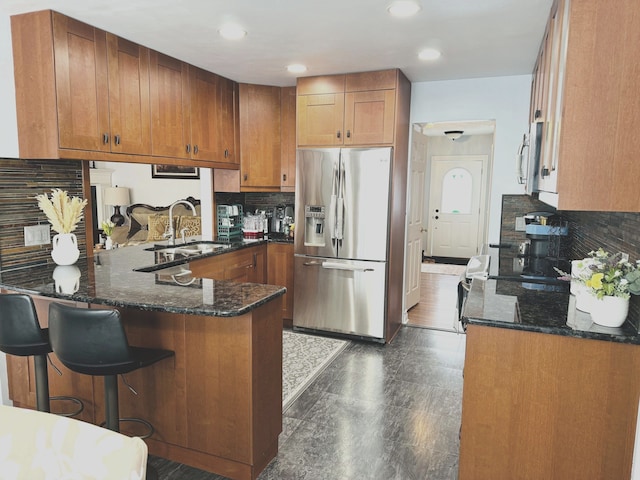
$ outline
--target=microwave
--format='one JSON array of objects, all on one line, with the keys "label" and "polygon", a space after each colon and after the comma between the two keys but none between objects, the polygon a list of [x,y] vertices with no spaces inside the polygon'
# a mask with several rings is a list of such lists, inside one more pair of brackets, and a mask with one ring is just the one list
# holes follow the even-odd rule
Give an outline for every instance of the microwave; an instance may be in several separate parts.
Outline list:
[{"label": "microwave", "polygon": [[528,133],[524,134],[523,139],[516,156],[516,171],[517,179],[519,184],[525,185],[525,193],[530,194],[538,191],[538,182],[541,148],[542,135],[544,122],[532,122]]}]

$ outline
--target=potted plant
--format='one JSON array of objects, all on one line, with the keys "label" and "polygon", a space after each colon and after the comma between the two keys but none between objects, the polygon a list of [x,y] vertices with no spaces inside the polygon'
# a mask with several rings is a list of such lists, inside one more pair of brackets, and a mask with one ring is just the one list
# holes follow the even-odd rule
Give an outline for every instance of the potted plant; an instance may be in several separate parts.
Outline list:
[{"label": "potted plant", "polygon": [[113,248],[113,243],[111,237],[112,234],[115,227],[114,223],[110,221],[103,221],[101,225],[103,232],[106,236],[105,247],[105,249],[109,250]]},{"label": "potted plant", "polygon": [[69,197],[67,192],[59,189],[52,189],[51,199],[47,194],[42,194],[35,197],[38,203],[38,207],[44,212],[53,230],[57,232],[52,241],[53,247],[51,255],[55,263],[59,265],[71,265],[76,262],[79,257],[79,251],[75,234],[72,233],[76,228],[83,215],[83,209],[87,204],[87,200],[76,197]]},{"label": "potted plant", "polygon": [[588,292],[592,297],[590,304],[590,311],[593,322],[600,325],[612,327],[618,327],[623,324],[628,314],[630,294],[640,294],[640,274],[638,262],[634,263],[629,262],[626,255],[619,253],[612,255],[601,248],[596,251],[590,252],[591,262],[589,262],[588,268],[580,275]]}]

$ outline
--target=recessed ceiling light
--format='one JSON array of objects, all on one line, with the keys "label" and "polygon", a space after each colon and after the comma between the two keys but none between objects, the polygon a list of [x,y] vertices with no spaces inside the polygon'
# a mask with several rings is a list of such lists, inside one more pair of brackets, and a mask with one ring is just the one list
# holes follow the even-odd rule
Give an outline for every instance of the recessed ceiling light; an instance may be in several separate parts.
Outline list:
[{"label": "recessed ceiling light", "polygon": [[305,72],[308,68],[304,65],[300,64],[292,64],[287,66],[287,70],[291,73],[295,73],[296,74]]},{"label": "recessed ceiling light", "polygon": [[390,5],[387,9],[391,15],[398,17],[408,17],[416,14],[421,8],[419,4],[414,1],[408,0],[397,0]]},{"label": "recessed ceiling light", "polygon": [[226,24],[222,26],[219,30],[219,34],[224,38],[230,40],[238,40],[243,38],[248,34],[243,28],[236,24],[230,24]]},{"label": "recessed ceiling light", "polygon": [[441,57],[441,53],[439,50],[432,48],[427,48],[419,52],[418,57],[422,60],[435,60]]}]

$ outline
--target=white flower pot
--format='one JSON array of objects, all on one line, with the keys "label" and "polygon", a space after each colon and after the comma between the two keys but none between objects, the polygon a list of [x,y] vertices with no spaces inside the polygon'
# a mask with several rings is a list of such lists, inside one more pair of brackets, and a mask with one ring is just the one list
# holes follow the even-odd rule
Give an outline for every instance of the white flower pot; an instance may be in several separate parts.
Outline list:
[{"label": "white flower pot", "polygon": [[590,303],[596,298],[589,291],[588,287],[583,283],[576,280],[572,280],[570,290],[572,294],[576,296],[576,308],[581,311],[589,313],[591,308]]},{"label": "white flower pot", "polygon": [[56,266],[53,272],[53,277],[55,284],[56,293],[67,294],[73,294],[79,290],[81,273],[77,266],[73,265]]},{"label": "white flower pot", "polygon": [[629,299],[620,298],[620,297],[606,296],[601,299],[594,298],[590,303],[590,311],[593,322],[599,325],[610,327],[620,327],[625,321],[628,315],[629,303]]},{"label": "white flower pot", "polygon": [[57,265],[72,265],[78,260],[80,252],[79,251],[75,234],[71,233],[67,233],[65,234],[56,234],[53,238],[53,248],[51,254],[52,258]]}]

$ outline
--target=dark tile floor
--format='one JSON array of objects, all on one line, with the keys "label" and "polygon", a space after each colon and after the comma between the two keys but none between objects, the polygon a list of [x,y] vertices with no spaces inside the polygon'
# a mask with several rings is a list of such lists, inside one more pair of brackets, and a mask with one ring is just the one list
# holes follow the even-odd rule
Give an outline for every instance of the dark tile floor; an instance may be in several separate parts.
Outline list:
[{"label": "dark tile floor", "polygon": [[[260,475],[258,480],[455,480],[457,476],[465,335],[404,326],[392,343],[386,346],[360,342],[354,342],[342,352],[284,414],[278,455]],[[149,461],[159,470],[161,480],[221,480],[225,478],[152,456]]]}]

